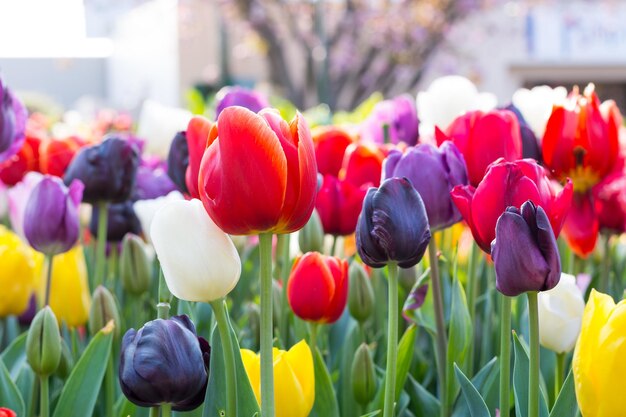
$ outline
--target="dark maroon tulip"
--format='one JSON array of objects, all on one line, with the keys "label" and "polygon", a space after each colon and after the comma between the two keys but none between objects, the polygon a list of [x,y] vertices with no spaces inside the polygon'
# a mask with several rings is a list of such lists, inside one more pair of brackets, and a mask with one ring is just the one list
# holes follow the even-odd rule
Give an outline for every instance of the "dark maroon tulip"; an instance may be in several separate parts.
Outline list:
[{"label": "dark maroon tulip", "polygon": [[[125,201],[127,202],[111,204],[108,206],[107,235],[107,242],[121,242],[124,237],[127,233],[140,234],[142,230],[140,222],[134,211],[132,201]],[[96,205],[93,209],[89,227],[92,235],[96,238],[98,237],[97,229],[98,225],[99,208]]]},{"label": "dark maroon tulip", "polygon": [[554,288],[559,281],[561,273],[561,263],[555,236],[548,217],[542,207],[535,206],[533,202],[528,200],[521,206],[521,210],[513,206],[507,208],[497,221],[496,230],[496,237],[492,244],[491,254],[493,259],[496,272],[496,288],[503,294],[509,296],[516,296],[529,291],[545,291]]},{"label": "dark maroon tulip", "polygon": [[78,207],[81,201],[83,190],[83,184],[78,180],[73,180],[68,189],[58,177],[46,175],[35,187],[30,195],[25,207],[23,228],[25,236],[32,247],[38,251],[48,255],[54,255],[66,252],[74,246],[78,239],[79,231]]},{"label": "dark maroon tulip", "polygon": [[210,355],[209,343],[197,336],[195,326],[187,316],[181,315],[166,320],[160,319],[150,321],[137,331],[133,329],[128,330],[123,337],[119,370],[119,380],[122,391],[129,401],[143,407],[151,407],[166,403],[171,404],[174,411],[187,411],[195,409],[203,403],[207,386]]},{"label": "dark maroon tulip", "polygon": [[216,95],[216,118],[226,107],[237,106],[244,107],[256,113],[265,108],[270,107],[270,104],[265,95],[253,90],[238,86],[229,86],[221,89]]},{"label": "dark maroon tulip", "polygon": [[185,178],[187,168],[189,164],[189,150],[185,131],[180,131],[175,136],[170,146],[167,161],[167,173],[170,178],[182,193],[187,194],[188,190]]},{"label": "dark maroon tulip", "polygon": [[419,194],[407,178],[391,178],[384,181],[379,188],[369,188],[364,201],[362,211],[359,217],[356,230],[356,241],[358,253],[365,264],[374,268],[380,268],[391,262],[397,262],[400,267],[408,268],[417,264],[423,256],[431,237],[425,206]]},{"label": "dark maroon tulip", "polygon": [[157,158],[143,159],[137,169],[135,180],[135,186],[132,197],[133,201],[148,199],[155,199],[159,197],[164,196],[177,189],[176,185],[167,174],[167,168],[164,162]]},{"label": "dark maroon tulip", "polygon": [[84,201],[90,203],[109,202],[113,203],[126,201],[130,198],[134,187],[136,173],[139,162],[139,155],[136,147],[131,142],[115,137],[109,137],[101,143],[81,149],[72,160],[65,173],[64,180],[66,184],[77,178],[85,184]]},{"label": "dark maroon tulip", "polygon": [[4,84],[0,77],[0,163],[4,162],[16,154],[21,148],[25,139],[25,129],[27,117],[27,113],[26,109],[22,103]]},{"label": "dark maroon tulip", "polygon": [[444,229],[462,220],[462,216],[451,199],[450,192],[456,185],[468,185],[468,176],[464,158],[456,146],[451,141],[445,141],[438,149],[431,144],[421,144],[415,147],[409,148],[403,153],[398,150],[391,150],[383,165],[383,178],[400,177],[407,177],[420,195],[425,205],[431,230],[437,230]]}]

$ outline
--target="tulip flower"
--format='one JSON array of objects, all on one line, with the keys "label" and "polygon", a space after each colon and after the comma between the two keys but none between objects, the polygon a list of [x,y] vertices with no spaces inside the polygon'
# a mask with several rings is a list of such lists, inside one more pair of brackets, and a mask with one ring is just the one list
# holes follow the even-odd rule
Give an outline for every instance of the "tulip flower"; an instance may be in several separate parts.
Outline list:
[{"label": "tulip flower", "polygon": [[376,393],[377,381],[374,362],[369,347],[364,343],[359,346],[355,353],[351,368],[351,377],[353,394],[358,403],[365,406],[373,400]]},{"label": "tulip flower", "polygon": [[22,146],[25,139],[25,128],[27,116],[27,112],[25,107],[22,103],[6,86],[0,78],[0,163],[4,162],[17,153]]},{"label": "tulip flower", "polygon": [[573,190],[572,184],[569,180],[561,191],[557,191],[557,187],[549,179],[547,171],[533,160],[526,159],[514,162],[508,162],[500,159],[489,167],[483,179],[475,190],[473,186],[457,186],[451,192],[452,199],[465,220],[471,228],[474,239],[483,251],[490,253],[491,245],[496,233],[496,223],[498,219],[508,206],[520,207],[525,201],[530,199],[535,205],[541,206],[548,216],[553,232],[558,236],[571,205]]},{"label": "tulip flower", "polygon": [[185,179],[186,171],[189,164],[189,150],[185,131],[179,131],[172,141],[168,155],[167,162],[167,173],[170,178],[177,187],[180,192],[184,193],[188,193],[188,190]]},{"label": "tulip flower", "polygon": [[75,245],[78,239],[79,230],[78,207],[81,200],[84,185],[78,180],[73,180],[68,189],[57,177],[45,176],[33,190],[27,202],[24,214],[24,233],[31,246],[37,250],[48,255],[54,255],[68,251]]},{"label": "tulip flower", "polygon": [[71,162],[76,154],[85,144],[80,138],[71,136],[63,139],[44,139],[39,147],[40,168],[42,173],[57,176],[62,178]]},{"label": "tulip flower", "polygon": [[4,227],[0,225],[0,289],[0,319],[10,315],[19,315],[26,311],[28,307],[32,292],[38,279],[37,274],[38,272],[36,258],[36,253],[29,247],[15,234]]},{"label": "tulip flower", "polygon": [[533,87],[529,90],[525,88],[518,89],[512,96],[512,104],[516,107],[535,134],[539,138],[543,137],[548,120],[553,110],[553,106],[563,102],[567,95],[567,90],[563,87],[552,88],[546,85]]},{"label": "tulip flower", "polygon": [[0,407],[0,417],[17,417],[17,416],[15,412],[9,409],[4,407]]},{"label": "tulip flower", "polygon": [[94,290],[92,304],[89,313],[88,328],[89,326],[90,333],[93,337],[99,331],[107,326],[109,322],[113,321],[114,326],[113,329],[116,341],[120,334],[121,321],[115,297],[105,286],[99,286]]},{"label": "tulip flower", "polygon": [[0,163],[0,181],[7,185],[13,186],[23,179],[27,172],[32,171],[37,171],[39,168],[39,152],[40,140],[36,137],[31,137],[27,136],[20,150],[14,155],[2,163]]},{"label": "tulip flower", "polygon": [[[315,378],[312,352],[305,341],[300,341],[287,351],[274,348],[273,352],[274,384],[274,391],[276,410],[275,417],[307,417],[311,411],[315,400]],[[251,351],[246,349],[241,349],[241,357],[247,374],[258,402],[261,403],[260,388],[260,356]]]},{"label": "tulip flower", "polygon": [[563,227],[563,233],[570,248],[577,254],[582,257],[586,257],[594,250],[596,243],[600,225],[598,219],[592,194],[588,193],[583,194],[579,193],[574,193],[570,210]]},{"label": "tulip flower", "polygon": [[158,406],[165,403],[171,404],[174,411],[189,411],[195,409],[203,403],[207,386],[210,355],[210,345],[203,339],[198,337],[194,325],[187,316],[183,315],[166,320],[159,319],[148,322],[140,330],[129,329],[123,337],[119,369],[119,380],[122,391],[128,400],[137,405],[144,407]]},{"label": "tulip flower", "polygon": [[539,317],[539,329],[540,341],[543,346],[557,353],[566,353],[573,349],[580,333],[583,314],[585,306],[582,290],[576,285],[576,278],[572,275],[562,273],[559,282],[553,289],[539,293],[538,297]]},{"label": "tulip flower", "polygon": [[452,188],[458,185],[468,185],[467,169],[462,155],[454,144],[447,141],[442,144],[439,149],[429,144],[421,144],[407,150],[404,154],[397,150],[391,150],[383,166],[383,178],[400,177],[408,178],[420,195],[425,206],[431,230],[437,230],[444,229],[462,220],[462,217],[449,195]]},{"label": "tulip flower", "polygon": [[83,148],[78,152],[68,167],[64,177],[65,184],[69,184],[75,179],[81,180],[85,186],[83,198],[85,202],[93,203],[110,202],[114,203],[126,201],[130,198],[135,182],[135,176],[139,161],[138,151],[130,142],[116,137],[109,137],[99,144]]},{"label": "tulip flower", "polygon": [[520,128],[520,134],[522,141],[522,156],[524,159],[531,158],[536,160],[541,163],[541,153],[538,140],[534,132],[524,119],[519,109],[512,104],[510,104],[503,109],[508,110],[514,113],[517,118]]},{"label": "tulip flower", "polygon": [[354,142],[354,140],[347,131],[339,127],[331,126],[320,126],[312,130],[312,139],[314,143],[315,154],[319,173],[323,175],[331,175],[337,177],[342,166],[345,152],[348,146]]},{"label": "tulip flower", "polygon": [[560,258],[554,232],[551,227],[549,218],[543,208],[535,206],[533,202],[529,200],[519,208],[513,206],[507,208],[497,221],[496,230],[496,237],[490,247],[496,273],[496,288],[503,294],[509,296],[516,296],[529,291],[544,291],[552,289],[558,284],[561,273]]},{"label": "tulip flower", "polygon": [[145,146],[145,153],[163,158],[167,157],[171,140],[177,132],[185,128],[192,116],[191,112],[187,110],[175,107],[166,106],[152,100],[145,100],[142,106],[137,125],[137,136],[146,139]]},{"label": "tulip flower", "polygon": [[188,153],[188,164],[185,175],[185,180],[189,195],[193,198],[200,198],[199,183],[199,175],[202,159],[209,140],[209,132],[214,138],[217,134],[216,128],[214,130],[215,125],[207,119],[200,116],[196,116],[191,119],[187,127],[186,134]]},{"label": "tulip flower", "polygon": [[318,192],[316,200],[316,209],[320,217],[322,224],[325,233],[337,236],[349,235],[355,232],[358,217],[361,211],[363,201],[367,192],[367,185],[356,186],[345,180],[341,180],[329,175],[324,176],[322,185]]},{"label": "tulip flower", "polygon": [[507,110],[494,110],[489,112],[475,111],[469,112],[455,119],[448,128],[445,135],[437,134],[436,138],[439,145],[446,139],[452,140],[463,155],[466,163],[470,182],[473,186],[477,186],[485,174],[486,170],[490,164],[500,158],[510,161],[514,161],[522,158],[522,142],[519,124],[515,114]]},{"label": "tulip flower", "polygon": [[349,146],[346,150],[342,168],[338,177],[356,186],[367,185],[378,187],[380,183],[383,162],[385,158],[385,154],[378,145],[372,144],[358,144],[356,143]]},{"label": "tulip flower", "polygon": [[120,261],[120,276],[123,288],[127,292],[133,295],[139,296],[149,290],[152,277],[152,260],[147,252],[146,245],[141,238],[132,234],[128,234],[123,237]]},{"label": "tulip flower", "polygon": [[[130,200],[125,202],[108,205],[107,216],[108,216],[106,237],[108,242],[120,242],[127,233],[138,234],[141,232],[141,225],[139,219],[135,213],[133,208],[133,204]],[[89,228],[92,235],[97,238],[98,236],[98,219],[100,207],[93,207]]]},{"label": "tulip flower", "polygon": [[348,275],[348,262],[339,258],[330,256],[325,256],[317,252],[309,252],[297,258],[293,265],[287,286],[287,293],[289,305],[297,316],[304,320],[320,323],[332,323],[338,320],[346,307],[349,280]]},{"label": "tulip flower", "polygon": [[423,256],[431,238],[425,206],[419,194],[407,179],[394,177],[384,181],[379,189],[373,188],[369,189],[365,198],[362,211],[358,221],[356,232],[358,253],[365,264],[374,268],[381,268],[389,262],[397,262],[400,267],[407,268],[416,265]]},{"label": "tulip flower", "polygon": [[360,126],[360,136],[361,140],[370,141],[381,144],[385,143],[383,126],[387,124],[389,131],[389,139],[394,145],[403,142],[410,146],[416,145],[419,137],[419,123],[414,99],[409,95],[401,95],[394,99],[381,101],[376,104],[367,118]]},{"label": "tulip flower", "polygon": [[308,222],[298,233],[298,242],[300,251],[304,253],[315,251],[321,252],[323,250],[324,242],[324,232],[321,220],[318,212],[314,210]]},{"label": "tulip flower", "polygon": [[199,182],[201,198],[208,213],[218,226],[228,234],[245,235],[264,233],[290,233],[304,227],[314,208],[317,179],[317,170],[310,132],[303,117],[299,113],[289,125],[273,110],[264,110],[257,114],[241,107],[228,107],[220,113],[216,128],[212,129],[207,148],[202,159]]},{"label": "tulip flower", "polygon": [[24,178],[7,192],[8,198],[8,208],[11,227],[17,234],[25,240],[24,230],[24,216],[27,203],[33,190],[43,178],[42,174],[35,172],[28,172]]},{"label": "tulip flower", "polygon": [[600,229],[610,231],[616,234],[620,234],[626,231],[626,175],[621,171],[608,176],[593,188],[593,200],[595,204],[595,209]]},{"label": "tulip flower", "polygon": [[262,93],[239,86],[226,86],[219,90],[215,96],[216,104],[216,117],[220,115],[225,108],[234,106],[238,106],[246,108],[256,113],[260,112],[261,110],[271,106],[268,100]]},{"label": "tulip flower", "polygon": [[360,323],[364,323],[371,315],[374,309],[375,301],[374,291],[368,275],[363,266],[357,262],[351,262],[349,269],[349,282],[348,305],[350,315]]},{"label": "tulip flower", "polygon": [[62,342],[58,324],[55,315],[48,305],[37,313],[28,331],[25,349],[27,360],[33,371],[40,376],[48,376],[56,371],[61,360]]},{"label": "tulip flower", "polygon": [[167,174],[167,168],[163,162],[157,158],[151,158],[147,159],[143,158],[137,169],[135,180],[135,187],[132,193],[132,200],[152,199],[167,195],[171,192],[177,190],[177,186],[173,182]]},{"label": "tulip flower", "polygon": [[148,241],[151,241],[150,232],[153,219],[158,210],[172,201],[182,200],[185,198],[179,192],[174,191],[165,196],[150,200],[141,200],[137,201],[132,205],[135,213],[139,219],[144,235]]}]

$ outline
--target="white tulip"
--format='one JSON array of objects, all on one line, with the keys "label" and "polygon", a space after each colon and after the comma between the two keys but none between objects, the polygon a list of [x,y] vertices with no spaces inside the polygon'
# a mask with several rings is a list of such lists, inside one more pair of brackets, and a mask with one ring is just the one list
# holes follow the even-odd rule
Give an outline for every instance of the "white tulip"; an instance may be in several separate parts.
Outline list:
[{"label": "white tulip", "polygon": [[538,296],[539,325],[540,343],[545,347],[558,353],[568,352],[573,349],[580,333],[583,313],[585,305],[582,292],[576,284],[576,280],[573,275],[562,273],[559,283],[552,290],[540,292]]},{"label": "white tulip", "polygon": [[133,208],[139,220],[146,239],[151,242],[150,236],[151,224],[155,215],[159,209],[171,201],[180,200],[184,199],[183,195],[177,191],[172,191],[167,196],[159,197],[155,199],[141,200],[136,201],[133,205]]},{"label": "white tulip", "polygon": [[479,93],[475,85],[467,78],[457,75],[441,77],[433,81],[426,91],[417,93],[417,110],[421,125],[427,130],[431,130],[436,126],[444,131],[456,117],[470,110],[478,110],[489,111],[497,105],[496,96],[490,93]]},{"label": "white tulip", "polygon": [[238,253],[231,239],[214,223],[205,210],[200,200],[194,199],[189,201],[181,200],[169,202],[156,213],[150,231],[151,237],[168,287],[173,295],[180,299],[190,301],[210,302],[226,296],[237,284],[241,271],[241,265]]},{"label": "white tulip", "polygon": [[525,88],[519,89],[512,95],[512,103],[520,112],[528,125],[539,139],[543,138],[547,122],[552,112],[553,105],[564,102],[567,95],[567,90],[563,87],[557,87],[553,89],[546,85],[533,87],[531,90]]},{"label": "white tulip", "polygon": [[143,104],[138,122],[137,136],[146,139],[145,148],[146,153],[166,158],[172,141],[177,132],[186,130],[189,122],[192,117],[191,112],[180,108],[165,106],[157,102],[150,100],[146,100]]}]

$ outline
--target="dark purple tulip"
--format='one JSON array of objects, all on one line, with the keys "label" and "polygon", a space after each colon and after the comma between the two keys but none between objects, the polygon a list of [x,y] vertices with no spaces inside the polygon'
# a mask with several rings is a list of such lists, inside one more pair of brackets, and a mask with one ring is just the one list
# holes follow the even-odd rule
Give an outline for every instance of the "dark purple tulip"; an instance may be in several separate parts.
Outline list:
[{"label": "dark purple tulip", "polygon": [[187,168],[189,164],[189,152],[185,130],[177,133],[172,142],[169,151],[167,161],[167,174],[178,188],[179,191],[185,194],[188,194],[188,190],[185,178]]},{"label": "dark purple tulip", "polygon": [[404,154],[398,150],[391,150],[383,165],[383,178],[400,177],[407,177],[420,195],[426,208],[431,230],[438,230],[446,228],[462,220],[462,216],[451,199],[450,192],[456,185],[468,185],[468,179],[467,170],[463,156],[455,145],[450,141],[445,141],[438,149],[434,146],[429,144],[421,144],[408,149]]},{"label": "dark purple tulip", "polygon": [[167,174],[167,168],[164,162],[158,159],[154,159],[142,160],[137,170],[135,181],[135,186],[132,197],[133,201],[149,199],[153,199],[164,196],[177,189],[176,185]]},{"label": "dark purple tulip", "polygon": [[[108,206],[107,237],[107,242],[121,242],[123,238],[127,233],[140,234],[142,229],[140,222],[134,211],[132,201],[125,201],[127,202],[111,204]],[[96,238],[98,237],[97,229],[98,225],[99,208],[96,205],[93,209],[89,228],[92,235]]]},{"label": "dark purple tulip", "polygon": [[48,255],[54,255],[66,252],[74,246],[79,236],[79,226],[78,209],[83,193],[83,184],[78,180],[73,180],[68,189],[57,177],[46,175],[33,189],[26,204],[24,215],[24,233],[31,246],[38,251]]},{"label": "dark purple tulip", "polygon": [[391,100],[387,100],[377,103],[368,117],[362,124],[360,130],[361,139],[372,141],[380,144],[384,143],[384,139],[383,124],[389,125],[389,137],[391,142],[395,144],[403,142],[411,146],[415,145],[418,141],[419,137],[419,122],[414,100],[410,95],[403,95]]},{"label": "dark purple tulip", "polygon": [[216,119],[225,107],[238,106],[244,107],[256,113],[265,108],[270,107],[270,104],[265,95],[253,90],[238,86],[230,86],[224,87],[216,94]]},{"label": "dark purple tulip", "polygon": [[503,295],[514,296],[530,291],[545,291],[554,288],[559,281],[561,273],[561,266],[559,252],[550,221],[542,207],[537,207],[529,200],[522,205],[521,210],[512,206],[507,208],[497,221],[496,230],[496,237],[491,246],[491,252],[496,272],[496,287]]},{"label": "dark purple tulip", "polygon": [[25,326],[29,326],[33,320],[38,310],[37,305],[37,299],[34,293],[30,297],[28,306],[26,310],[19,316],[18,315],[18,320],[20,324]]},{"label": "dark purple tulip", "polygon": [[526,122],[521,113],[513,104],[510,104],[503,109],[511,111],[516,115],[519,123],[522,142],[522,148],[523,158],[531,158],[541,163],[541,153],[538,140],[533,131]]},{"label": "dark purple tulip", "polygon": [[27,115],[26,109],[22,103],[3,83],[2,79],[0,79],[0,163],[4,162],[17,153],[21,148],[25,139],[25,131]]},{"label": "dark purple tulip", "polygon": [[426,210],[420,195],[406,178],[391,178],[384,181],[379,188],[370,188],[366,195],[356,229],[356,241],[358,252],[364,263],[371,267],[378,268],[385,266],[388,262],[397,262],[400,267],[407,268],[414,266],[420,261],[424,254],[431,237]]},{"label": "dark purple tulip", "polygon": [[210,348],[207,341],[197,336],[194,325],[186,315],[180,315],[167,320],[159,319],[150,321],[137,331],[129,329],[123,337],[119,370],[119,381],[123,393],[132,403],[144,407],[157,406],[164,403],[170,403],[174,411],[187,411],[195,409],[203,403],[207,386],[210,355]]},{"label": "dark purple tulip", "polygon": [[134,187],[136,173],[139,162],[139,155],[137,149],[131,142],[115,137],[109,137],[101,143],[81,149],[72,160],[65,173],[64,180],[66,185],[75,179],[79,179],[85,184],[84,201],[89,203],[110,202],[114,203],[128,200]]}]

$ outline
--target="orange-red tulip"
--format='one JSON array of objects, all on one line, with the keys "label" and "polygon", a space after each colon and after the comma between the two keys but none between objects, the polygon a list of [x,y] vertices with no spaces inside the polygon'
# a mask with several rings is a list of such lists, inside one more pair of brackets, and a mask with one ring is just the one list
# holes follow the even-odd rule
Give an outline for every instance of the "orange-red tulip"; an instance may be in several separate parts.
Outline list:
[{"label": "orange-red tulip", "polygon": [[382,147],[372,143],[356,143],[349,146],[346,150],[342,168],[339,175],[339,179],[344,179],[356,186],[360,186],[366,184],[376,187],[380,185],[382,169],[382,165],[386,155]]},{"label": "orange-red tulip", "polygon": [[316,159],[318,167],[318,171],[323,175],[331,175],[337,178],[342,165],[346,148],[353,143],[353,138],[344,130],[338,127],[332,126],[324,126],[313,129],[312,136],[315,148]]},{"label": "orange-red tulip", "polygon": [[188,164],[185,175],[185,180],[189,194],[193,198],[200,198],[200,194],[198,186],[198,181],[200,166],[209,138],[210,132],[214,140],[217,132],[212,130],[214,124],[207,119],[201,116],[196,116],[191,119],[188,125],[186,133],[186,137],[188,149]]},{"label": "orange-red tulip", "polygon": [[62,139],[54,139],[44,140],[41,144],[39,149],[40,161],[40,168],[42,173],[56,176],[63,177],[68,166],[77,152],[85,143],[82,139],[75,137],[69,137]]}]

